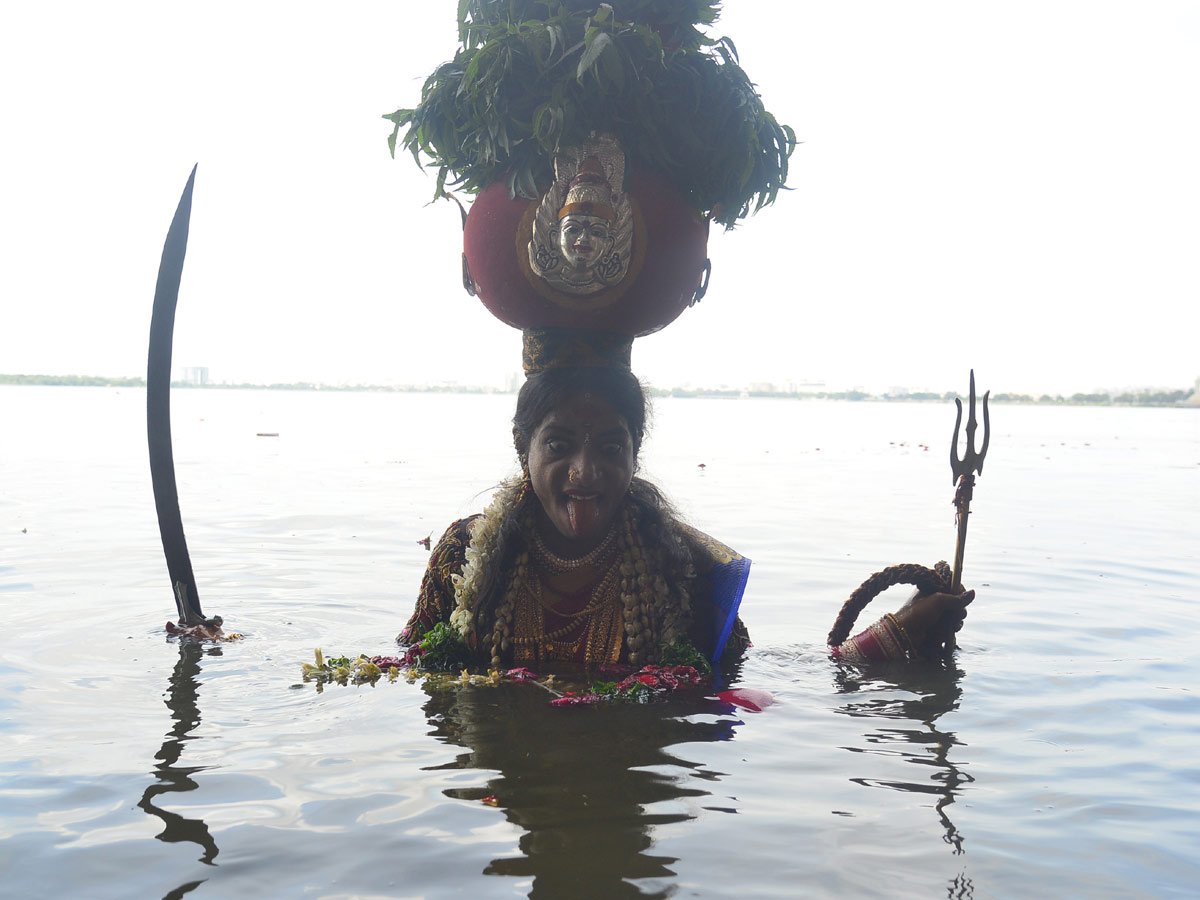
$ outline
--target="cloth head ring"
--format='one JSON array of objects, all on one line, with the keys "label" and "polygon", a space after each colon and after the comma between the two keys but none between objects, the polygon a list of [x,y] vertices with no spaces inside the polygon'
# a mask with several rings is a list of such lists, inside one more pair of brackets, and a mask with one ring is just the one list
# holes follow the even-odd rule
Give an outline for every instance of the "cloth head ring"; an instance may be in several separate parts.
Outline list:
[{"label": "cloth head ring", "polygon": [[523,343],[522,364],[527,376],[555,368],[575,368],[604,367],[631,370],[631,353],[633,338],[627,335],[579,329],[547,328],[530,328],[523,331]]}]

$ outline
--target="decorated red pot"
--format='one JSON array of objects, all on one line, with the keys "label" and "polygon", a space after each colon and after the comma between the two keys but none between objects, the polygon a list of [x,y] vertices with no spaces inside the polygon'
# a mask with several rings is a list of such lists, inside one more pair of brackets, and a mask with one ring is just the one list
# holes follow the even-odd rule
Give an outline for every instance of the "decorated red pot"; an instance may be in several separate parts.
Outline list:
[{"label": "decorated red pot", "polygon": [[471,285],[485,306],[498,318],[516,328],[572,328],[641,336],[660,330],[680,315],[695,299],[706,271],[707,223],[682,192],[660,174],[635,171],[625,178],[623,155],[613,139],[604,136],[564,152],[556,160],[556,181],[539,200],[511,199],[503,180],[482,191],[473,203],[464,226],[464,256]]}]

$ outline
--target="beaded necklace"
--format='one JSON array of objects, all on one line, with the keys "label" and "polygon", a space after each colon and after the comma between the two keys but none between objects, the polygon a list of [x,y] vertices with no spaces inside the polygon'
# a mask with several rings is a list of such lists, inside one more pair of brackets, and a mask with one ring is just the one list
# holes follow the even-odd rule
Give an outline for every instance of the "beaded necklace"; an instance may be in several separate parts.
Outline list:
[{"label": "beaded necklace", "polygon": [[617,528],[615,520],[599,545],[583,556],[568,559],[554,554],[546,545],[538,529],[534,526],[533,533],[535,549],[538,559],[546,568],[557,574],[593,564],[607,552],[614,542]]}]

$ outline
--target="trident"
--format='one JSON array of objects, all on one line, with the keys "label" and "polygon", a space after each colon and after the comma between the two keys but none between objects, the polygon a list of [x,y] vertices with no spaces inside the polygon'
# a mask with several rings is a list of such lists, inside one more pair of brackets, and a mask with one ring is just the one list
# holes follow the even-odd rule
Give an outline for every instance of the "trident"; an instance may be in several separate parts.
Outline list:
[{"label": "trident", "polygon": [[[951,449],[951,465],[954,481],[957,487],[953,503],[956,509],[957,537],[950,589],[952,593],[959,593],[961,589],[961,578],[969,513],[976,473],[982,474],[982,467],[988,448],[990,433],[988,406],[989,391],[983,395],[983,439],[980,449],[975,450],[975,434],[978,424],[975,417],[976,400],[974,374],[971,369],[965,452],[960,460],[958,453],[959,428],[962,420],[962,404],[960,399],[955,399],[957,411]],[[952,647],[954,638],[952,634],[948,646]]]},{"label": "trident", "polygon": [[[982,446],[976,451],[974,439],[978,424],[975,417],[975,392],[974,373],[971,369],[968,420],[966,430],[966,450],[961,460],[958,455],[959,430],[962,418],[962,400],[955,398],[957,413],[951,448],[951,467],[957,488],[954,500],[956,511],[957,539],[953,570],[942,560],[932,570],[916,564],[891,566],[872,575],[846,600],[828,636],[829,646],[838,646],[848,637],[857,616],[870,601],[886,588],[898,584],[914,584],[923,592],[945,592],[956,594],[962,593],[961,577],[970,504],[974,485],[974,473],[981,473],[989,442],[990,428],[988,409],[989,391],[983,396],[983,418],[984,430]],[[927,646],[940,645],[942,654],[948,661],[956,645],[955,630],[962,625],[961,611],[945,610],[931,633],[934,639],[925,641]]]}]

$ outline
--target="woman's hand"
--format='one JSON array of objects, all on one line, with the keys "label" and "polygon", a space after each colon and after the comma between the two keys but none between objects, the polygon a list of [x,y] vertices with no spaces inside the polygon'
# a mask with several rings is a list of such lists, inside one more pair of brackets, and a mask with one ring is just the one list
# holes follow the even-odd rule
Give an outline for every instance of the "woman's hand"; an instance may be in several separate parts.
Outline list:
[{"label": "woman's hand", "polygon": [[166,630],[169,636],[194,641],[212,641],[217,642],[235,640],[242,637],[241,633],[225,633],[222,628],[223,620],[219,615],[198,623],[190,624],[166,622]]},{"label": "woman's hand", "polygon": [[959,594],[915,592],[894,616],[906,633],[912,645],[922,656],[937,655],[941,644],[962,628],[966,615],[966,608],[973,600],[976,593],[972,590],[965,590]]}]

